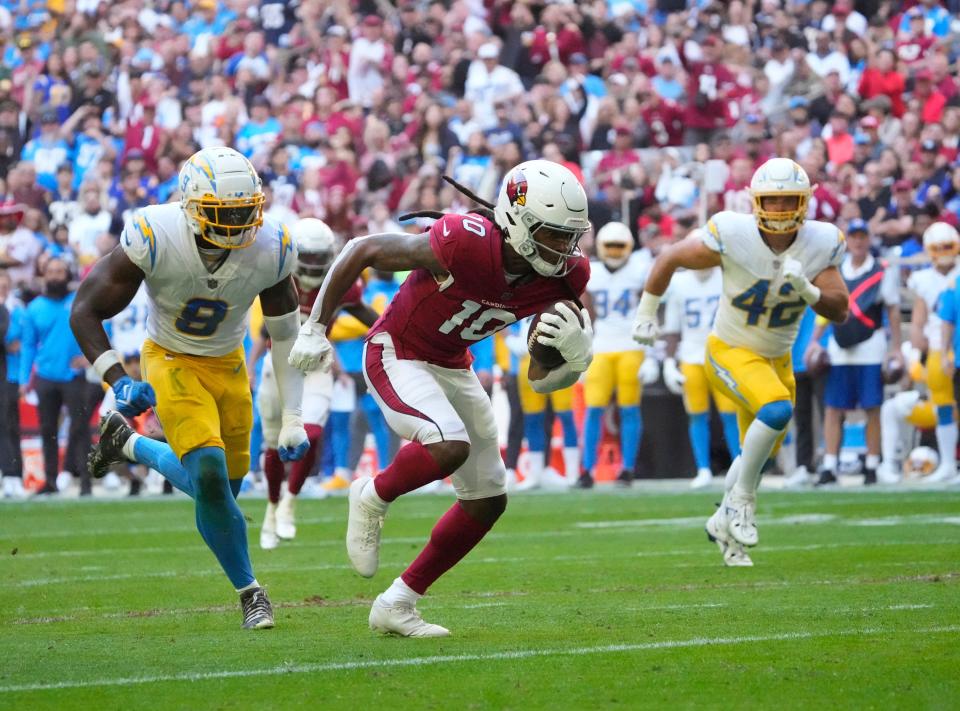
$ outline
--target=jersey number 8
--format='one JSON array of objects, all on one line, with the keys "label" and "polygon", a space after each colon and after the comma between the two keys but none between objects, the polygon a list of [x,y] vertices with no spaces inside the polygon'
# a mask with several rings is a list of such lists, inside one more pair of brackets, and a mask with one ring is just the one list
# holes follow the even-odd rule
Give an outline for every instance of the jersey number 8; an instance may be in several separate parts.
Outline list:
[{"label": "jersey number 8", "polygon": [[213,300],[201,298],[194,298],[185,304],[180,316],[175,320],[175,327],[181,332],[194,337],[208,337],[213,335],[228,313],[228,306],[226,302],[219,300]]},{"label": "jersey number 8", "polygon": [[[761,279],[731,301],[732,305],[747,312],[747,326],[757,326],[761,318],[767,311],[771,311],[767,324],[767,328],[781,328],[794,324],[805,309],[806,304],[803,300],[787,301],[778,303],[770,310],[765,304],[770,285],[770,280]],[[779,291],[779,296],[786,297],[795,292],[791,284],[783,284]]]}]

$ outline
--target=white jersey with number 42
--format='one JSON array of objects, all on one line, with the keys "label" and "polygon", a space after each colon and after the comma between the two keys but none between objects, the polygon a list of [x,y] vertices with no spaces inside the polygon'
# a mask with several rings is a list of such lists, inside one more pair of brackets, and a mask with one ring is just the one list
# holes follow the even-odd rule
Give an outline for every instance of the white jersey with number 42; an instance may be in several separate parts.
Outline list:
[{"label": "white jersey with number 42", "polygon": [[722,293],[723,276],[720,268],[713,268],[705,279],[696,271],[690,270],[679,272],[672,279],[665,298],[664,333],[680,333],[680,341],[677,353],[678,362],[700,365],[704,364],[707,337],[712,330]]},{"label": "white jersey with number 42", "polygon": [[730,212],[719,212],[708,221],[701,237],[705,245],[720,254],[723,273],[723,293],[713,331],[723,341],[732,346],[745,348],[769,359],[782,356],[791,349],[799,329],[800,319],[806,305],[782,276],[782,264],[787,257],[792,258],[802,263],[805,276],[812,280],[829,266],[838,267],[845,253],[844,235],[836,226],[824,222],[808,220],[804,222],[791,246],[780,254],[773,252],[762,238],[753,216]]},{"label": "white jersey with number 42", "polygon": [[265,218],[254,242],[246,248],[231,250],[222,266],[211,274],[207,269],[178,202],[141,208],[128,220],[121,237],[121,245],[127,256],[144,272],[149,306],[147,329],[150,339],[169,351],[202,356],[224,356],[241,346],[247,326],[247,316],[254,299],[264,290],[287,278],[296,264],[296,246],[285,226]]}]

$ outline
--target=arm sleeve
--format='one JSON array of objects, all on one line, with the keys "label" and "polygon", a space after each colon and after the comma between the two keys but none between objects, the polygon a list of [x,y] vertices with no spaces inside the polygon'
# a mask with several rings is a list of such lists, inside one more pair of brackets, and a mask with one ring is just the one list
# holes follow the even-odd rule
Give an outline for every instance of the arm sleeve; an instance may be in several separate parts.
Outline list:
[{"label": "arm sleeve", "polygon": [[530,387],[537,393],[545,394],[566,388],[572,386],[579,378],[580,373],[571,370],[570,364],[565,362],[557,368],[553,369],[543,378],[539,380],[529,380]]},{"label": "arm sleeve", "polygon": [[725,254],[725,247],[718,227],[714,218],[710,218],[701,230],[702,240],[705,246],[712,250],[721,254]]},{"label": "arm sleeve", "polygon": [[300,313],[298,309],[282,316],[264,316],[264,323],[272,341],[271,356],[283,413],[299,416],[302,410],[303,374],[289,364],[288,359],[297,336],[300,324]]},{"label": "arm sleeve", "polygon": [[121,234],[120,245],[129,259],[146,275],[152,274],[156,264],[158,243],[156,234],[153,227],[141,212],[136,212],[125,225]]}]

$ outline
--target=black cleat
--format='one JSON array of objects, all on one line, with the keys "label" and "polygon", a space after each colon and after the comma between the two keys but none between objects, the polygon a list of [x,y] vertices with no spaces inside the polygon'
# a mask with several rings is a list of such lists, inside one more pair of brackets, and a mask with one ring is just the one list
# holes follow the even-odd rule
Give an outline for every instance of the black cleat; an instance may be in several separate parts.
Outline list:
[{"label": "black cleat", "polygon": [[582,489],[591,489],[594,485],[594,480],[589,472],[583,472],[575,483],[573,488]]},{"label": "black cleat", "polygon": [[864,474],[864,485],[873,485],[877,484],[877,473],[875,469],[865,469]]},{"label": "black cleat", "polygon": [[634,475],[632,471],[625,469],[620,473],[615,481],[616,485],[622,487],[630,487],[634,478]]},{"label": "black cleat", "polygon": [[123,447],[134,432],[122,415],[115,411],[110,411],[101,418],[99,428],[100,442],[92,448],[87,461],[90,474],[94,477],[99,479],[106,475],[114,465],[131,461],[123,454]]},{"label": "black cleat", "polygon": [[829,470],[824,470],[820,472],[819,478],[815,484],[816,487],[833,485],[838,483],[838,480],[833,471]]},{"label": "black cleat", "polygon": [[243,629],[269,629],[274,627],[274,622],[272,606],[264,588],[256,587],[240,594],[240,602],[244,618]]}]

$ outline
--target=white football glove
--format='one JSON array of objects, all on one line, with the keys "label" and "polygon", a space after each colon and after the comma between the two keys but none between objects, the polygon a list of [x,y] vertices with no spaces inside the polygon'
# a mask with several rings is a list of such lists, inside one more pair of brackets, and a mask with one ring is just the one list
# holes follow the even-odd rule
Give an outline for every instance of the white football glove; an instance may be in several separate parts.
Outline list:
[{"label": "white football glove", "polygon": [[638,317],[635,321],[633,325],[632,335],[634,340],[641,345],[653,345],[658,337],[658,324],[656,318],[650,319],[643,319]]},{"label": "white football glove", "polygon": [[304,372],[316,370],[327,372],[331,369],[333,358],[333,348],[326,336],[326,326],[309,320],[301,326],[288,360],[290,365]]},{"label": "white football glove", "polygon": [[590,317],[586,309],[581,309],[580,314],[583,320],[582,326],[575,312],[561,302],[555,307],[559,315],[550,313],[542,314],[537,327],[537,341],[543,345],[555,347],[574,372],[584,372],[592,361],[592,347],[593,331]]},{"label": "white football glove", "polygon": [[669,391],[677,395],[683,395],[683,386],[686,379],[674,358],[670,357],[665,359],[663,366],[663,376],[664,382]]},{"label": "white football glove", "polygon": [[645,357],[638,371],[638,376],[643,384],[648,385],[655,383],[660,378],[660,365],[657,359],[649,352]]},{"label": "white football glove", "polygon": [[804,273],[802,263],[794,258],[786,257],[781,268],[781,274],[784,280],[791,285],[799,296],[807,303],[812,305],[818,302],[820,298],[820,289],[809,280]]},{"label": "white football glove", "polygon": [[282,462],[299,460],[305,455],[309,447],[308,437],[303,424],[301,416],[291,413],[283,413],[282,418],[282,424],[278,439],[278,452]]}]

